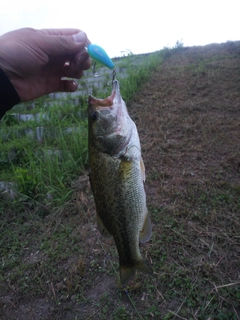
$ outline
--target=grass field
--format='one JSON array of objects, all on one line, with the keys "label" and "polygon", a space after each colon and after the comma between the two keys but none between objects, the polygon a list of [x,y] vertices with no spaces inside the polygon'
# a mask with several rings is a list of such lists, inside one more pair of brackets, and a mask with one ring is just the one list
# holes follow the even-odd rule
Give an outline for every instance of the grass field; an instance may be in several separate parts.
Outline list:
[{"label": "grass field", "polygon": [[[120,82],[124,99],[128,101],[128,110],[138,127],[147,176],[146,185],[147,202],[153,225],[153,236],[147,244],[141,246],[142,253],[154,269],[154,276],[138,274],[126,289],[122,289],[119,282],[118,257],[113,240],[102,238],[97,230],[94,203],[87,176],[86,122],[68,119],[67,127],[72,120],[81,130],[66,136],[59,134],[57,139],[50,141],[57,148],[68,150],[69,144],[73,148],[66,158],[59,161],[59,156],[44,159],[40,157],[34,158],[32,151],[40,147],[30,140],[17,142],[25,145],[19,148],[19,162],[2,166],[1,175],[15,179],[21,194],[13,201],[2,196],[0,208],[0,320],[77,319],[164,319],[200,319],[240,320],[240,107],[240,42],[230,42],[225,44],[186,48],[179,44],[173,49],[164,49],[151,64],[148,60],[142,69],[131,71],[129,77]],[[52,116],[59,133],[63,132],[62,123]],[[83,155],[79,161],[79,149]]]}]

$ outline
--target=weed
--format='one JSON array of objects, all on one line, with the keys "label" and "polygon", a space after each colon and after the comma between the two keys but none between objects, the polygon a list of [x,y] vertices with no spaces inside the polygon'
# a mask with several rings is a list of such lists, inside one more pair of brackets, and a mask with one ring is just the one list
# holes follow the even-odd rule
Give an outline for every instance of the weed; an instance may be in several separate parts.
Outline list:
[{"label": "weed", "polygon": [[124,307],[120,307],[116,308],[116,310],[113,315],[113,319],[116,320],[128,320],[130,316],[130,312]]},{"label": "weed", "polygon": [[[239,212],[240,208],[239,195],[239,73],[236,67],[239,63],[239,44],[235,43],[234,54],[229,54],[227,45],[208,46],[204,48],[183,48],[179,44],[175,50],[169,49],[169,59],[163,58],[164,50],[155,54],[156,61],[152,65],[147,57],[142,70],[136,67],[134,54],[125,57],[132,79],[125,82],[120,80],[121,88],[129,104],[129,114],[136,114],[136,123],[139,129],[147,176],[145,186],[149,211],[153,224],[152,239],[141,248],[144,258],[153,264],[154,276],[150,276],[138,273],[124,290],[118,285],[118,258],[113,239],[101,238],[97,228],[92,194],[89,189],[87,176],[78,179],[87,166],[87,129],[86,116],[79,118],[78,110],[65,100],[51,108],[43,106],[43,101],[37,103],[38,113],[49,111],[46,116],[25,124],[9,120],[1,128],[4,133],[1,151],[6,155],[10,147],[18,152],[18,157],[10,162],[1,162],[0,174],[10,181],[17,181],[23,194],[14,200],[0,201],[0,319],[32,318],[39,316],[54,319],[165,319],[239,319],[240,284],[239,279]],[[16,136],[23,127],[35,130],[38,125],[45,128],[41,141],[31,142]],[[148,81],[144,86],[137,76]],[[214,72],[202,74],[210,68]],[[85,106],[80,111],[86,114]],[[207,90],[203,89],[207,81]],[[20,108],[13,111],[20,112]]]},{"label": "weed", "polygon": [[14,167],[13,172],[14,170],[15,179],[19,193],[21,193],[29,197],[33,197],[35,189],[37,184],[35,179],[33,175],[30,174],[28,170],[21,167],[18,168]]}]

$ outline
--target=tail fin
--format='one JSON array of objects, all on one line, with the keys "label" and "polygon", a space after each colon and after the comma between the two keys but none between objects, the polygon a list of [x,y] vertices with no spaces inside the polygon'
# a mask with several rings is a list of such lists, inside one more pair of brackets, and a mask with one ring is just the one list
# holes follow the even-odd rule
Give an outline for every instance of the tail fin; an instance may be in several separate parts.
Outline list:
[{"label": "tail fin", "polygon": [[146,273],[152,276],[153,272],[152,268],[148,266],[146,262],[143,260],[141,260],[131,266],[125,266],[121,265],[120,268],[120,276],[122,285],[124,285],[135,275],[136,271],[138,271]]}]

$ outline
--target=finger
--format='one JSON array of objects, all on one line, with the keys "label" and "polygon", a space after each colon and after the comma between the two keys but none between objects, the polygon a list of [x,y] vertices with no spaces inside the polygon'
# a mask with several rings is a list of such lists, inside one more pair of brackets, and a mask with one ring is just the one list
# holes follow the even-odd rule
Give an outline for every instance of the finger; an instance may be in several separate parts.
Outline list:
[{"label": "finger", "polygon": [[87,53],[83,56],[83,60],[81,57],[81,63],[79,64],[74,61],[75,60],[71,61],[70,59],[70,63],[65,64],[64,69],[64,75],[68,77],[76,78],[78,79],[83,76],[83,70],[86,70],[90,68],[91,64],[91,60],[88,55]]},{"label": "finger", "polygon": [[74,58],[75,62],[79,65],[85,61],[85,60],[89,58],[89,55],[85,48],[84,46],[84,48],[80,50],[80,51],[75,54]]},{"label": "finger", "polygon": [[80,68],[84,70],[86,70],[90,68],[91,66],[91,60],[88,53],[86,52],[85,48],[75,55],[74,60],[72,63],[73,65],[75,64]]},{"label": "finger", "polygon": [[74,68],[70,65],[65,67],[64,68],[64,76],[67,77],[76,79],[80,79],[83,75],[83,70],[78,68]]},{"label": "finger", "polygon": [[77,82],[76,82],[72,80],[61,80],[59,86],[58,90],[55,91],[66,92],[73,92],[77,90],[78,86]]},{"label": "finger", "polygon": [[82,50],[86,45],[89,41],[86,34],[83,32],[79,32],[75,38],[71,35],[64,35],[60,34],[56,35],[52,35],[46,34],[47,35],[40,34],[38,38],[38,44],[43,51],[48,55],[50,56],[69,55],[76,53]]},{"label": "finger", "polygon": [[73,28],[64,28],[60,29],[44,29],[38,30],[42,33],[48,35],[64,35],[69,36],[82,32],[82,30]]},{"label": "finger", "polygon": [[88,70],[91,66],[91,59],[89,58],[85,60],[78,66],[80,66],[82,70]]}]

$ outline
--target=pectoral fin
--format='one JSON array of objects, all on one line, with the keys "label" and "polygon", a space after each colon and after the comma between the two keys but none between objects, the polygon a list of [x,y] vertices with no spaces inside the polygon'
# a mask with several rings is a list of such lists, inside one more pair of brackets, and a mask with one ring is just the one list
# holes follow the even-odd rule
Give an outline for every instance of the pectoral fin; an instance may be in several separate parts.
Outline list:
[{"label": "pectoral fin", "polygon": [[142,243],[148,242],[151,237],[152,233],[152,224],[147,210],[146,208],[146,212],[144,221],[142,229],[140,232],[139,237],[139,241]]},{"label": "pectoral fin", "polygon": [[102,220],[98,214],[97,215],[97,224],[99,231],[101,234],[103,236],[107,238],[111,237],[111,235],[106,228],[103,223]]},{"label": "pectoral fin", "polygon": [[119,164],[118,174],[121,179],[125,180],[129,178],[130,177],[133,164],[132,160],[125,160],[123,157],[121,160],[120,166]]}]

